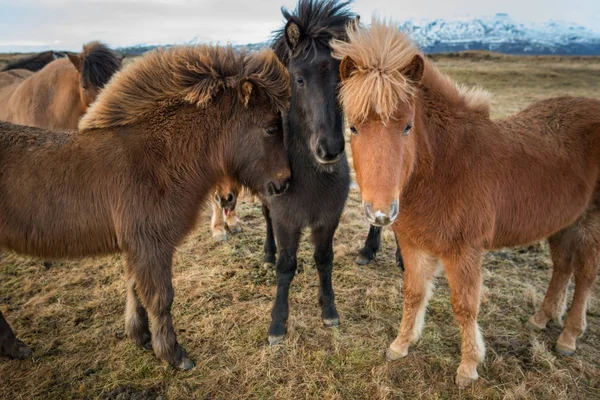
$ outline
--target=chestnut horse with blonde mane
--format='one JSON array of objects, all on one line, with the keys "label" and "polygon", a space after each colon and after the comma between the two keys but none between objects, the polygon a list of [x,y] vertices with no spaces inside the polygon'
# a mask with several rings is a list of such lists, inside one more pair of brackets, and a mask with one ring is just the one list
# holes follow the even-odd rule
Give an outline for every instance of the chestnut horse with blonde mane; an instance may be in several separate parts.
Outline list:
[{"label": "chestnut horse with blonde mane", "polygon": [[104,86],[121,66],[122,58],[101,43],[93,42],[84,46],[80,55],[67,53],[68,58],[59,58],[49,63],[36,73],[23,69],[11,69],[0,73],[0,120],[22,125],[51,129],[76,130],[79,120]]},{"label": "chestnut horse with blonde mane", "polygon": [[[149,53],[114,77],[82,119],[77,132],[52,131],[0,122],[0,247],[24,254],[47,258],[75,258],[121,252],[125,254],[127,282],[126,332],[137,345],[145,347],[151,342],[155,354],[177,368],[188,369],[194,365],[177,341],[170,310],[174,296],[171,275],[173,253],[194,225],[201,206],[217,183],[230,176],[254,191],[273,195],[280,194],[288,185],[290,170],[282,132],[282,113],[289,107],[289,73],[271,50],[249,54],[236,54],[232,48],[199,46],[175,48]],[[29,348],[17,339],[0,312],[0,354],[22,359],[31,353]]]},{"label": "chestnut horse with blonde mane", "polygon": [[398,335],[386,352],[389,360],[406,356],[410,345],[419,339],[435,273],[442,264],[449,283],[453,313],[460,327],[463,355],[455,379],[460,388],[465,387],[478,378],[477,367],[484,358],[484,343],[477,323],[482,281],[482,256],[489,249],[521,245],[548,238],[554,266],[552,278],[543,303],[529,322],[535,328],[544,329],[550,319],[560,320],[565,309],[565,292],[572,274],[575,279],[574,297],[555,348],[562,354],[572,354],[576,348],[576,340],[586,327],[586,305],[597,274],[600,250],[600,101],[594,99],[562,97],[539,101],[507,119],[490,120],[488,97],[486,92],[458,87],[444,75],[393,25],[373,20],[371,28],[348,29],[349,42],[333,42],[334,55],[341,60],[341,96],[351,127],[351,144],[356,174],[367,219],[376,226],[392,225],[405,262],[403,314]]}]

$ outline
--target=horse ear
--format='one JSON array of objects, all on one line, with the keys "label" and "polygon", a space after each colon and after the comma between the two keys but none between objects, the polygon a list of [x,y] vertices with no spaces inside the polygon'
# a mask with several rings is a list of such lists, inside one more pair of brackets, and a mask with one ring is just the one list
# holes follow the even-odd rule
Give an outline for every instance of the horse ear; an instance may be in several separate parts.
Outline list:
[{"label": "horse ear", "polygon": [[421,81],[423,75],[424,69],[424,59],[420,54],[416,54],[413,58],[409,64],[402,70],[402,74],[408,78],[412,81],[417,83]]},{"label": "horse ear", "polygon": [[284,29],[284,35],[289,49],[294,50],[298,45],[305,37],[304,33],[301,27],[296,23],[292,20],[289,20]]},{"label": "horse ear", "polygon": [[80,73],[82,69],[82,60],[78,54],[67,53],[67,56],[71,62]]},{"label": "horse ear", "polygon": [[348,56],[345,56],[342,60],[340,64],[340,78],[342,82],[349,78],[354,70],[356,70],[356,65],[353,59]]},{"label": "horse ear", "polygon": [[250,81],[246,80],[241,83],[240,88],[240,97],[245,108],[246,107],[247,107],[249,103],[252,96],[253,86],[253,85]]},{"label": "horse ear", "polygon": [[356,30],[359,28],[360,24],[360,15],[356,15],[351,22],[352,26],[353,29]]}]

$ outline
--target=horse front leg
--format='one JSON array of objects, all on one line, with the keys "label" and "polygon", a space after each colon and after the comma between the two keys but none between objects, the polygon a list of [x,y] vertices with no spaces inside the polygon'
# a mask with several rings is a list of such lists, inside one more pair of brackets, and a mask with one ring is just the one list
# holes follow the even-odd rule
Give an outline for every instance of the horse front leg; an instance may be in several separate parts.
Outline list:
[{"label": "horse front leg", "polygon": [[266,227],[266,236],[264,246],[264,257],[263,261],[265,266],[269,266],[275,265],[276,261],[276,257],[277,247],[275,241],[272,221],[270,215],[270,211],[268,207],[263,203],[261,209],[263,215],[265,219]]},{"label": "horse front leg", "polygon": [[131,265],[132,275],[135,280],[135,289],[143,306],[147,311],[151,324],[152,347],[156,356],[181,370],[190,370],[194,365],[183,348],[178,344],[172,321],[171,310],[174,294],[172,283],[172,263],[173,249],[165,249],[156,245],[141,246],[139,250],[128,254]]},{"label": "horse front leg", "polygon": [[459,325],[461,336],[461,362],[457,370],[456,383],[461,389],[469,386],[478,378],[477,367],[483,360],[485,356],[485,345],[477,322],[480,300],[480,295],[482,283],[482,273],[481,268],[482,254],[477,251],[465,251],[460,254],[444,258],[443,262],[451,293],[451,300],[453,313]]},{"label": "horse front leg", "polygon": [[387,351],[386,358],[391,361],[404,357],[408,354],[409,346],[419,340],[424,323],[427,305],[432,294],[434,284],[433,280],[440,267],[438,258],[409,244],[404,244],[401,247],[405,262],[404,279],[404,293],[402,317],[398,334],[396,339],[392,342]]},{"label": "horse front leg", "polygon": [[335,297],[332,285],[332,274],[334,254],[333,253],[333,239],[337,224],[332,226],[312,228],[312,239],[315,246],[314,257],[318,272],[320,284],[319,295],[319,301],[322,311],[322,318],[324,325],[330,327],[339,325],[339,316],[335,306]]},{"label": "horse front leg", "polygon": [[287,322],[289,314],[289,306],[288,302],[290,285],[294,277],[297,266],[297,260],[296,255],[301,233],[301,229],[296,227],[284,227],[276,222],[275,231],[279,248],[279,255],[276,266],[277,286],[276,298],[274,304],[271,315],[272,319],[268,335],[270,345],[281,344],[287,331]]},{"label": "horse front leg", "polygon": [[16,337],[10,326],[0,310],[0,354],[13,359],[25,359],[32,353],[29,347],[19,340]]}]

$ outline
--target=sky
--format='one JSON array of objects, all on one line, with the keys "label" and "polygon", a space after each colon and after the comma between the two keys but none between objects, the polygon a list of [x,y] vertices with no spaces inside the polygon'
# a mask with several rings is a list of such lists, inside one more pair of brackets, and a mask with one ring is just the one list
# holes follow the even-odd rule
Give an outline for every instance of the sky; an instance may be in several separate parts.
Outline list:
[{"label": "sky", "polygon": [[[193,42],[202,42],[243,44],[267,41],[271,32],[282,26],[281,5],[293,10],[296,0],[65,0],[0,0],[0,52],[21,51],[37,51],[48,49],[77,51],[81,49],[82,44],[94,40],[101,40],[114,48],[141,44],[179,44]],[[600,34],[600,0],[373,0],[356,0],[352,8],[361,15],[362,21],[369,21],[372,14],[397,20],[447,18],[470,16],[490,16],[500,12],[506,13],[519,22],[542,22],[550,19],[575,22]]]}]

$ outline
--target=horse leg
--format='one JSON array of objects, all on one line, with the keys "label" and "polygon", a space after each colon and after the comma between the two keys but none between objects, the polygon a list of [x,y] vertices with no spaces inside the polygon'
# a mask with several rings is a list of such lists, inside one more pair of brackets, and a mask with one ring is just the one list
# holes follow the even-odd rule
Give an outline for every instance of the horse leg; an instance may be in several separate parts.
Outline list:
[{"label": "horse leg", "polygon": [[404,294],[402,318],[397,338],[392,342],[386,354],[387,359],[391,361],[404,357],[408,354],[410,344],[414,343],[420,338],[424,322],[427,304],[433,292],[433,279],[439,267],[439,260],[435,256],[408,245],[404,244],[402,248],[406,263],[406,267],[404,275]]},{"label": "horse leg", "polygon": [[270,345],[278,344],[282,342],[287,329],[287,323],[289,312],[289,308],[288,299],[290,286],[296,271],[297,263],[296,255],[302,229],[298,228],[281,227],[277,223],[275,227],[278,242],[280,247],[279,255],[276,266],[277,282],[277,288],[276,297],[271,315],[272,319],[269,331],[269,341]]},{"label": "horse leg", "polygon": [[598,245],[600,241],[600,211],[591,215],[586,215],[575,228],[577,231],[577,238],[572,241],[575,246],[573,262],[575,289],[571,305],[564,322],[564,327],[556,343],[556,350],[560,353],[566,355],[572,355],[576,349],[576,338],[583,334],[586,328],[586,311],[591,289],[597,277],[598,263],[600,260],[600,249]]},{"label": "horse leg", "polygon": [[399,269],[403,271],[404,271],[404,263],[401,252],[396,233],[394,232],[395,239],[396,245],[396,264]]},{"label": "horse leg", "polygon": [[143,305],[148,313],[151,324],[152,347],[156,356],[175,367],[184,370],[190,370],[194,365],[183,348],[178,344],[172,321],[171,310],[174,294],[172,283],[172,262],[173,250],[150,245],[143,248],[130,255],[131,266],[136,285],[135,289]]},{"label": "horse leg", "polygon": [[315,246],[314,258],[318,271],[320,284],[319,297],[319,301],[322,311],[322,318],[324,325],[330,327],[339,325],[339,316],[335,306],[335,297],[332,285],[333,253],[333,237],[338,224],[332,226],[312,228],[312,239]]},{"label": "horse leg", "polygon": [[273,229],[272,221],[270,215],[270,211],[267,206],[263,204],[261,209],[266,223],[266,236],[264,246],[264,265],[275,265],[276,261],[276,255],[277,249],[274,236]]},{"label": "horse leg", "polygon": [[[134,276],[129,276],[127,283],[127,297],[125,321],[126,332],[136,345],[143,348],[151,349],[151,334],[149,329],[149,325],[147,312],[141,303],[136,292],[136,285]],[[128,275],[132,275],[130,271]],[[131,271],[130,267],[127,268]]]},{"label": "horse leg", "polygon": [[461,389],[467,387],[478,379],[477,366],[485,358],[485,345],[477,321],[477,317],[479,309],[482,280],[481,262],[482,258],[480,251],[442,259],[450,288],[452,308],[455,318],[458,322],[461,334],[461,362],[457,370],[456,383]]},{"label": "horse leg", "polygon": [[215,200],[213,195],[211,198],[212,215],[211,220],[211,228],[213,239],[218,242],[227,240],[227,235],[223,213]]},{"label": "horse leg", "polygon": [[358,265],[366,265],[370,263],[375,257],[380,248],[381,242],[381,236],[382,228],[372,225],[370,225],[368,236],[362,249],[359,250],[359,254],[355,260]]},{"label": "horse leg", "polygon": [[29,347],[15,337],[14,333],[0,310],[0,355],[4,355],[14,359],[23,359],[27,357],[32,353]]},{"label": "horse leg", "polygon": [[225,219],[226,223],[229,228],[229,231],[233,234],[234,234],[242,232],[242,230],[239,218],[237,217],[237,213],[235,209],[229,212]]},{"label": "horse leg", "polygon": [[572,250],[569,243],[569,229],[558,232],[548,239],[553,266],[552,276],[544,299],[536,312],[529,320],[527,325],[531,328],[537,330],[545,329],[548,322],[553,318],[558,324],[562,324],[561,320],[566,308],[566,290],[573,273],[573,265]]}]

